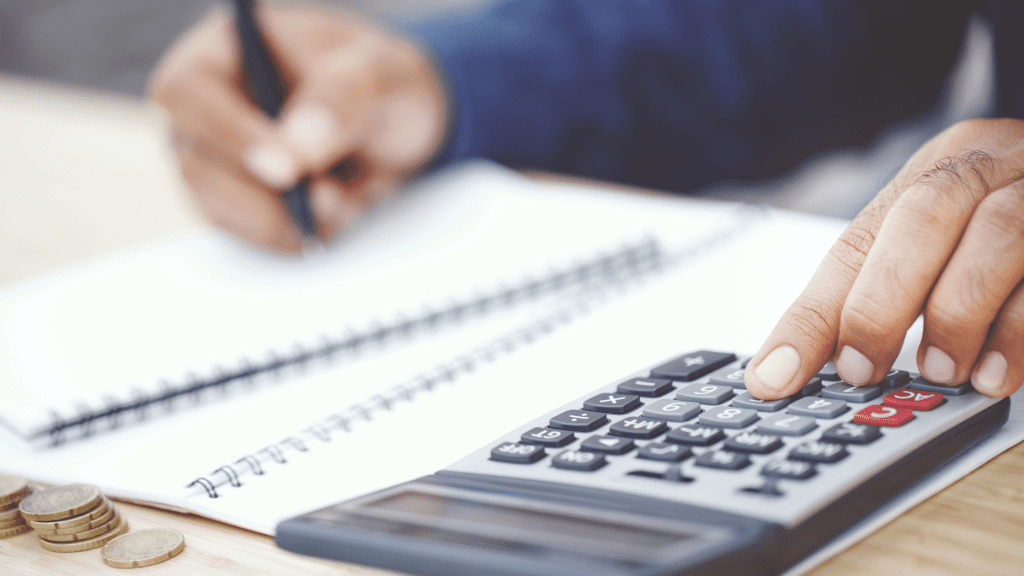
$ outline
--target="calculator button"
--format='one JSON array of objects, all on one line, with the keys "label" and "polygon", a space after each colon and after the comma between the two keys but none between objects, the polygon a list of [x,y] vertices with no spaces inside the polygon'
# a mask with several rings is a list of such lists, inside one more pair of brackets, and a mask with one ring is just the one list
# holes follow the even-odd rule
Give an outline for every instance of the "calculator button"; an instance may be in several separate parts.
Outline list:
[{"label": "calculator button", "polygon": [[813,377],[798,391],[792,395],[792,399],[814,396],[818,394],[822,389],[822,379],[818,377]]},{"label": "calculator button", "polygon": [[890,390],[905,387],[911,378],[908,372],[901,370],[892,369],[878,386],[885,390]]},{"label": "calculator button", "polygon": [[743,428],[758,420],[758,415],[756,411],[749,409],[738,408],[729,406],[717,406],[708,409],[700,417],[698,421],[701,425],[716,426],[728,428]]},{"label": "calculator button", "polygon": [[739,452],[716,450],[707,451],[700,455],[694,460],[694,464],[698,466],[730,470],[738,470],[746,467],[750,462],[749,455]]},{"label": "calculator button", "polygon": [[632,438],[649,439],[659,436],[669,429],[665,421],[638,417],[621,420],[612,425],[609,431],[610,434]]},{"label": "calculator button", "polygon": [[928,381],[923,377],[918,377],[911,381],[909,387],[913,389],[928,392],[938,392],[948,396],[959,396],[974,391],[973,387],[971,386],[970,382],[966,382],[957,386],[947,386],[935,384]]},{"label": "calculator button", "polygon": [[540,427],[536,427],[525,433],[521,436],[520,443],[537,444],[550,447],[562,447],[576,440],[573,432]]},{"label": "calculator button", "polygon": [[543,447],[536,445],[510,442],[506,442],[494,448],[491,452],[491,460],[513,463],[526,464],[532,463],[542,459],[545,455],[545,451]]},{"label": "calculator button", "polygon": [[890,406],[878,405],[874,405],[865,407],[854,414],[853,422],[859,424],[867,424],[879,426],[896,427],[901,426],[914,418],[913,410],[909,408],[898,408]]},{"label": "calculator button", "polygon": [[649,418],[678,422],[682,422],[693,418],[701,412],[701,408],[699,404],[692,402],[688,402],[669,399],[663,399],[651,403],[645,406],[642,413],[644,417]]},{"label": "calculator button", "polygon": [[901,408],[909,408],[913,410],[928,411],[938,406],[943,403],[944,399],[942,394],[938,392],[927,392],[910,389],[902,389],[887,394],[883,399],[883,405]]},{"label": "calculator button", "polygon": [[774,478],[797,479],[806,479],[815,475],[816,471],[813,464],[805,461],[783,460],[774,460],[769,462],[761,469],[760,474],[764,476]]},{"label": "calculator button", "polygon": [[817,428],[817,423],[814,419],[809,417],[789,414],[773,414],[764,417],[757,427],[757,431],[764,434],[773,434],[791,436],[797,436],[805,434]]},{"label": "calculator button", "polygon": [[705,384],[701,384],[697,383],[684,386],[676,391],[675,399],[714,405],[721,404],[730,399],[735,395],[733,388],[725,385]]},{"label": "calculator button", "polygon": [[605,393],[592,397],[584,402],[584,409],[610,413],[623,414],[633,410],[641,405],[639,397],[635,395],[611,393]]},{"label": "calculator button", "polygon": [[677,443],[700,446],[709,446],[725,438],[725,434],[720,428],[714,427],[696,426],[691,424],[681,426],[673,430],[666,436],[666,440]]},{"label": "calculator button", "polygon": [[761,412],[775,412],[780,410],[788,405],[792,402],[792,398],[785,398],[767,401],[756,398],[748,392],[742,392],[733,400],[732,405],[733,407],[752,409]]},{"label": "calculator button", "polygon": [[826,381],[839,381],[840,379],[834,363],[830,361],[825,364],[817,374],[817,377]]},{"label": "calculator button", "polygon": [[877,386],[853,386],[843,383],[835,383],[824,388],[821,392],[821,396],[825,398],[861,403],[870,401],[881,395],[881,389]]},{"label": "calculator button", "polygon": [[592,411],[574,410],[569,410],[558,415],[552,418],[549,422],[550,427],[564,430],[577,431],[593,431],[608,422],[608,418],[603,414]]},{"label": "calculator button", "polygon": [[749,432],[743,432],[732,437],[727,440],[724,445],[725,449],[730,450],[760,454],[767,454],[773,452],[784,445],[779,436]]},{"label": "calculator button", "polygon": [[832,443],[816,441],[811,441],[799,445],[792,449],[788,456],[790,459],[824,463],[834,463],[844,458],[849,454],[844,445]]},{"label": "calculator button", "polygon": [[662,396],[675,388],[668,379],[658,378],[634,378],[618,385],[617,392],[624,394],[630,394],[645,397],[657,397]]},{"label": "calculator button", "polygon": [[824,431],[820,440],[827,442],[835,442],[847,444],[868,444],[878,439],[882,434],[879,427],[871,425],[857,424],[849,422],[843,422],[832,427]]},{"label": "calculator button", "polygon": [[734,388],[745,389],[744,375],[745,371],[744,368],[732,367],[726,367],[715,371],[709,375],[709,383],[719,385],[728,386]]},{"label": "calculator button", "polygon": [[627,438],[617,438],[609,436],[591,436],[581,443],[580,450],[622,455],[636,448],[634,442]]},{"label": "calculator button", "polygon": [[570,470],[587,471],[593,471],[605,465],[606,461],[603,455],[593,452],[573,450],[566,450],[556,455],[552,460],[552,466],[557,468]]},{"label": "calculator button", "polygon": [[677,444],[653,443],[649,443],[640,450],[637,456],[638,458],[663,461],[678,462],[683,460],[690,456],[691,450],[687,447]]},{"label": "calculator button", "polygon": [[716,370],[736,360],[735,354],[707,351],[697,351],[676,358],[653,369],[650,375],[654,377],[659,377],[679,381],[691,381]]},{"label": "calculator button", "polygon": [[848,410],[846,402],[841,400],[831,400],[815,397],[806,397],[793,402],[789,407],[787,413],[821,419],[828,419],[836,417]]}]

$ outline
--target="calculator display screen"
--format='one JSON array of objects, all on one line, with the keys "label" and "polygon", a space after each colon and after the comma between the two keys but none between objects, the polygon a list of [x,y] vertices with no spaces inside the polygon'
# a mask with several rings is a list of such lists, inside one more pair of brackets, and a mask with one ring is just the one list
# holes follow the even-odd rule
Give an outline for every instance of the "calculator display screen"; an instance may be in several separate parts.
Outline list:
[{"label": "calculator display screen", "polygon": [[650,553],[656,553],[664,548],[673,547],[699,537],[695,532],[680,530],[667,530],[660,527],[638,525],[638,522],[618,522],[613,515],[606,519],[548,512],[513,506],[414,491],[406,491],[363,504],[366,508],[396,511],[434,518],[448,522],[463,522],[483,526],[498,526],[518,532],[526,531],[535,537],[559,537],[570,534],[574,537],[587,540],[591,545],[620,547],[625,546],[637,551],[646,550]]}]

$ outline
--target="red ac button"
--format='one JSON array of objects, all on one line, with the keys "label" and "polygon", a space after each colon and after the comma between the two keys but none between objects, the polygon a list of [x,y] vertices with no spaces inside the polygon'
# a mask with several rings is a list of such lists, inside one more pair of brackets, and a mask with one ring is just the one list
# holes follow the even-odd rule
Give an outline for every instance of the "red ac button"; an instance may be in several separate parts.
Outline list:
[{"label": "red ac button", "polygon": [[925,411],[931,410],[943,402],[943,394],[936,392],[926,392],[909,389],[902,389],[890,393],[885,396],[883,400],[883,404],[888,406]]}]

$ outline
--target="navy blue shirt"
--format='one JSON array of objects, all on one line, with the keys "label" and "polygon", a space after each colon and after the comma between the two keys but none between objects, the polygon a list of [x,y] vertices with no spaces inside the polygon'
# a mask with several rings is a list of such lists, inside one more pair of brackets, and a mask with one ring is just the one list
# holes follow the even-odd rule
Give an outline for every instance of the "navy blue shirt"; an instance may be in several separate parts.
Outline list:
[{"label": "navy blue shirt", "polygon": [[476,13],[455,15],[413,26],[412,32],[432,54],[448,83],[453,104],[450,136],[437,161],[442,163],[470,157],[486,157],[509,165],[565,172],[675,191],[690,191],[714,181],[761,178],[781,174],[809,156],[835,147],[866,145],[881,129],[925,113],[937,104],[959,53],[971,13],[990,18],[996,35],[997,114],[1022,117],[1024,102],[1024,35],[1020,34],[1024,2],[938,2],[926,0],[507,0]]}]

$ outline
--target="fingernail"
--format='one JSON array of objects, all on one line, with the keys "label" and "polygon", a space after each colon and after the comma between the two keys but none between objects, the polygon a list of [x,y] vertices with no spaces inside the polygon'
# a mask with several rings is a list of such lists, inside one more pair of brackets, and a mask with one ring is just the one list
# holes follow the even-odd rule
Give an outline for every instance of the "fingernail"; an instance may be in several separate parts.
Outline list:
[{"label": "fingernail", "polygon": [[1008,365],[1004,356],[1000,353],[995,351],[990,351],[984,358],[975,375],[973,384],[976,389],[986,395],[1000,395],[1002,390],[1002,385],[1005,378]]},{"label": "fingernail", "polygon": [[786,389],[798,372],[801,363],[799,353],[793,346],[785,345],[776,348],[764,358],[754,371],[757,377],[767,386],[776,391],[782,391]]},{"label": "fingernail", "polygon": [[305,157],[315,161],[321,160],[324,155],[335,153],[342,134],[340,126],[332,112],[323,106],[312,104],[302,104],[289,111],[282,120],[282,137],[287,145],[297,152]]},{"label": "fingernail", "polygon": [[845,383],[856,386],[869,383],[874,371],[873,363],[862,353],[850,346],[844,346],[839,357],[835,363],[836,369],[840,377]]},{"label": "fingernail", "polygon": [[296,163],[288,150],[279,144],[264,142],[252,145],[244,152],[243,159],[247,169],[257,178],[265,184],[278,190],[285,190],[298,180],[298,171]]},{"label": "fingernail", "polygon": [[332,237],[341,230],[351,225],[358,220],[364,211],[363,206],[348,199],[342,190],[325,183],[313,184],[311,191],[311,201],[316,219],[325,227],[327,238]]},{"label": "fingernail", "polygon": [[929,346],[926,352],[922,368],[922,372],[926,379],[932,382],[942,384],[951,384],[955,374],[955,364],[952,358],[941,350],[934,346]]}]

